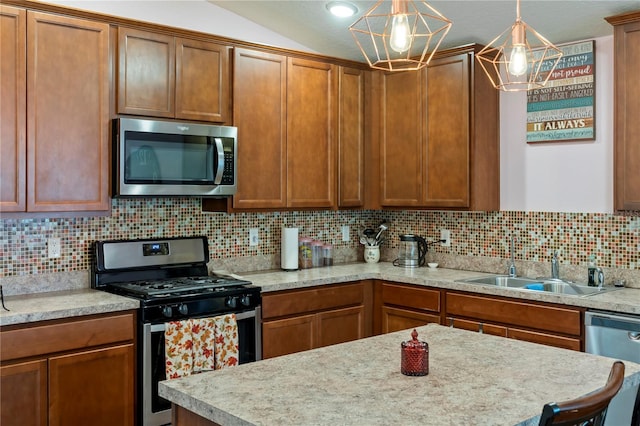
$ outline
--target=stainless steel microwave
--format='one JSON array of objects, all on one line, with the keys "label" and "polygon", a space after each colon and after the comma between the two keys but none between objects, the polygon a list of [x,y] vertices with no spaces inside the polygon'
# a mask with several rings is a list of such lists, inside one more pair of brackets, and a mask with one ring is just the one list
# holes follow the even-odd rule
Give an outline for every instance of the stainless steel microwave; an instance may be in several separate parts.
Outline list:
[{"label": "stainless steel microwave", "polygon": [[113,193],[114,197],[147,196],[194,196],[205,197],[234,195],[237,189],[237,131],[235,127],[133,118],[118,118],[113,120]]}]

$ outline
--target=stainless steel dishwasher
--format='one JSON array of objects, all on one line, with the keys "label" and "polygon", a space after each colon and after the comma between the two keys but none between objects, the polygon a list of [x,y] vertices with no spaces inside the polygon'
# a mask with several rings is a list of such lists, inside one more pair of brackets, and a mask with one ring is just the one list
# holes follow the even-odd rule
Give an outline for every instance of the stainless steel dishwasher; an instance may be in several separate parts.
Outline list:
[{"label": "stainless steel dishwasher", "polygon": [[[625,361],[640,363],[640,316],[597,311],[587,311],[585,315],[585,352],[605,356]],[[609,407],[604,426],[625,426],[631,424],[631,418],[638,387],[622,391],[613,399]]]}]

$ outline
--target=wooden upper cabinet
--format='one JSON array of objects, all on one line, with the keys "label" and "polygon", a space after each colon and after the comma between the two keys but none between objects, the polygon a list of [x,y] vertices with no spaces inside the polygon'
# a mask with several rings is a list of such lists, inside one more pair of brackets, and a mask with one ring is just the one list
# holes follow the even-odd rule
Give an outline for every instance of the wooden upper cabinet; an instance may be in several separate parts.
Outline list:
[{"label": "wooden upper cabinet", "polygon": [[148,115],[152,116],[174,118],[175,66],[175,48],[174,37],[150,32],[120,27],[118,31],[118,90],[117,94],[118,104],[118,112],[124,114]]},{"label": "wooden upper cabinet", "polygon": [[129,28],[120,27],[118,31],[118,89],[117,93],[118,113],[148,116],[225,123],[229,117],[229,47],[214,43],[177,37]]},{"label": "wooden upper cabinet", "polygon": [[426,206],[437,207],[453,207],[468,208],[470,204],[470,152],[469,99],[470,95],[469,62],[471,58],[467,55],[461,54],[432,61],[426,69],[426,96],[427,106],[425,116],[425,124],[427,133],[425,150],[426,162],[425,170],[426,174],[424,199]]},{"label": "wooden upper cabinet", "polygon": [[387,72],[381,74],[380,131],[380,172],[381,186],[380,202],[382,206],[399,206],[406,207],[423,205],[423,176],[424,160],[423,156],[424,138],[422,123],[422,117],[424,108],[422,91],[424,86],[422,72]]},{"label": "wooden upper cabinet", "polygon": [[382,206],[456,209],[471,210],[499,210],[499,94],[473,62],[477,45],[440,52],[425,69],[418,71],[382,74],[380,80],[380,139],[381,187],[380,202]]},{"label": "wooden upper cabinet", "polygon": [[27,211],[65,211],[108,210],[110,206],[108,193],[109,171],[109,25],[87,20],[35,12],[27,12]]},{"label": "wooden upper cabinet", "polygon": [[2,175],[0,182],[0,210],[7,212],[12,211],[25,211],[26,205],[26,47],[26,11],[22,9],[0,5],[0,97],[2,104],[2,112],[0,116],[0,168]]},{"label": "wooden upper cabinet", "polygon": [[228,117],[230,95],[229,84],[229,51],[230,47],[208,42],[199,41],[182,38],[176,38],[176,79],[175,110],[176,118],[216,122],[226,122]]},{"label": "wooden upper cabinet", "polygon": [[286,69],[287,57],[245,49],[236,48],[234,54],[234,94],[233,121],[238,130],[238,189],[233,198],[233,207],[240,209],[286,208],[286,154],[286,116],[287,112],[286,97]]},{"label": "wooden upper cabinet", "polygon": [[364,138],[365,70],[344,67],[340,67],[339,75],[338,148],[338,207],[362,207],[364,203]]},{"label": "wooden upper cabinet", "polygon": [[337,118],[337,96],[338,82],[336,65],[307,59],[289,58],[287,71],[287,207],[336,207],[336,138],[335,133]]},{"label": "wooden upper cabinet", "polygon": [[616,210],[640,210],[640,145],[638,141],[640,129],[640,82],[637,77],[640,66],[640,11],[633,13],[607,18],[608,22],[614,26],[614,91],[615,95],[614,140],[614,202]]}]

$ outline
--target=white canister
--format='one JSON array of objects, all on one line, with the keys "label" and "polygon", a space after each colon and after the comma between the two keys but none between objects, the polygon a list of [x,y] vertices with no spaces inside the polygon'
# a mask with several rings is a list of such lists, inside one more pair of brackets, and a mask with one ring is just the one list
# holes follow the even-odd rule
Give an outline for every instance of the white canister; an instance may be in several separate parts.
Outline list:
[{"label": "white canister", "polygon": [[370,263],[376,263],[379,261],[380,257],[380,250],[379,246],[365,246],[364,249],[364,258],[365,262]]},{"label": "white canister", "polygon": [[298,269],[298,228],[282,228],[281,239],[281,268],[284,270],[288,270],[293,271]]}]

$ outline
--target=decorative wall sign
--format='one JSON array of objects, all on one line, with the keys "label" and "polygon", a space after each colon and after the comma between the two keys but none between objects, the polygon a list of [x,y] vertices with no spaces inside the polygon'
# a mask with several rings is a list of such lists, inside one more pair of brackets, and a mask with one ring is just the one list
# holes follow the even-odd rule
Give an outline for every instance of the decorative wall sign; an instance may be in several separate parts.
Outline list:
[{"label": "decorative wall sign", "polygon": [[563,55],[545,87],[540,89],[534,89],[527,92],[527,143],[590,140],[595,140],[595,40],[580,42],[558,46],[563,51]]}]

